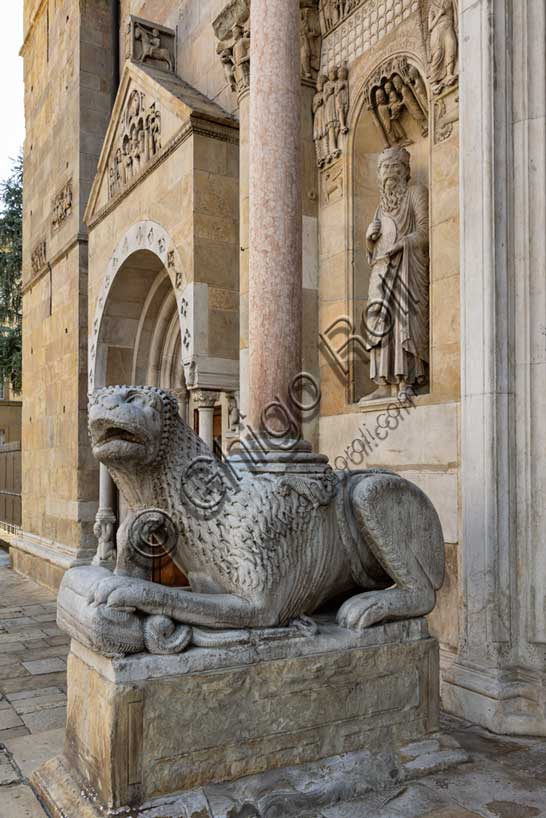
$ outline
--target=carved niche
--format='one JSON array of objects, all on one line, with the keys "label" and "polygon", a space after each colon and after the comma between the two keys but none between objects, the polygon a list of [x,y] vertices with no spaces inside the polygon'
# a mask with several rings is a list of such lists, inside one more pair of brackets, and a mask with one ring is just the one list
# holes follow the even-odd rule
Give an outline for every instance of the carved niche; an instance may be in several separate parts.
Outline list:
[{"label": "carved niche", "polygon": [[412,140],[408,137],[401,118],[406,113],[415,121],[424,137],[428,136],[428,96],[426,86],[419,71],[414,65],[410,64],[405,56],[390,58],[376,70],[368,82],[364,92],[365,103],[372,114],[386,147],[403,146],[410,144]]},{"label": "carved niche", "polygon": [[46,240],[42,238],[35,246],[31,254],[31,266],[34,274],[38,274],[47,263],[47,247]]},{"label": "carved niche", "polygon": [[130,94],[121,119],[122,124],[121,129],[113,146],[109,164],[108,175],[109,199],[113,198],[140,176],[145,168],[158,154],[161,148],[161,114],[157,101],[147,101],[145,94],[135,88]]},{"label": "carved niche", "polygon": [[341,155],[345,137],[348,132],[349,88],[348,71],[347,66],[343,65],[338,68],[331,68],[327,75],[319,74],[317,81],[316,92],[313,99],[313,134],[317,155],[317,164],[321,168],[332,163]]},{"label": "carved niche", "polygon": [[59,192],[57,193],[52,202],[52,220],[51,222],[52,232],[55,233],[63,226],[66,220],[70,215],[72,211],[73,191],[72,180],[69,180]]},{"label": "carved niche", "polygon": [[155,68],[173,73],[176,71],[176,36],[174,31],[159,25],[130,15],[128,25],[128,57],[136,62],[150,65]]}]

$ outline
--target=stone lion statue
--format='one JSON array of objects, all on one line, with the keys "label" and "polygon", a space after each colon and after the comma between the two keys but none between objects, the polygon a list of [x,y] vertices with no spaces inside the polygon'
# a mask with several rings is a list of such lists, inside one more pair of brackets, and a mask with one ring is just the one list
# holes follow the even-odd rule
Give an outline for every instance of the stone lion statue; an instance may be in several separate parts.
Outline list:
[{"label": "stone lion statue", "polygon": [[[78,567],[66,572],[59,595],[59,624],[75,638],[106,656],[139,652],[178,653],[190,645],[216,646],[314,631],[309,616],[328,603],[337,605],[337,622],[342,628],[363,629],[385,621],[418,617],[431,612],[444,576],[444,542],[439,518],[431,502],[416,485],[390,472],[374,470],[337,474],[328,468],[312,473],[240,473],[235,481],[221,485],[221,470],[208,448],[180,417],[176,397],[160,389],[148,387],[109,387],[96,392],[90,400],[89,423],[94,456],[107,466],[129,510],[117,533],[118,558],[115,573],[99,567]],[[189,580],[191,589],[165,586],[150,581],[150,567],[146,548],[155,542],[165,547]],[[211,497],[217,492],[220,503],[202,503],[187,487],[194,481],[196,464],[214,469],[208,478]]]}]

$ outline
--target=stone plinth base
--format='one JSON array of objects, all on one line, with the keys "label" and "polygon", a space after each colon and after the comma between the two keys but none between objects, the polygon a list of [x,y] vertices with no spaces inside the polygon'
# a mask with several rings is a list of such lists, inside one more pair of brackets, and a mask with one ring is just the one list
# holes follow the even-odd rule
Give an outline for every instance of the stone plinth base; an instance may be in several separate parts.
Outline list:
[{"label": "stone plinth base", "polygon": [[445,652],[442,657],[442,701],[444,709],[450,713],[483,726],[492,732],[503,735],[546,736],[546,673],[535,672],[521,668],[499,669],[472,664],[468,665]]},{"label": "stone plinth base", "polygon": [[50,540],[45,540],[27,532],[22,532],[10,539],[10,555],[13,569],[23,575],[57,593],[65,572],[73,567],[90,564],[92,560],[96,549],[82,549],[78,551]]},{"label": "stone plinth base", "polygon": [[[331,757],[351,755],[359,766],[366,762],[377,777],[392,781],[401,766],[400,749],[403,744],[421,741],[438,729],[438,646],[428,635],[424,619],[375,627],[359,635],[322,620],[318,636],[218,650],[193,649],[177,657],[138,656],[122,659],[106,659],[73,642],[68,668],[69,690],[67,735],[64,756],[39,769],[34,781],[54,817],[77,815],[81,818],[104,815],[129,805],[135,807],[134,815],[147,815],[147,811],[186,791],[184,798],[198,798],[202,788],[251,776],[267,776],[282,768],[296,769],[326,759],[339,771],[345,762]],[[205,817],[217,813],[189,810],[179,814]],[[163,812],[152,811],[149,818],[162,818]],[[171,807],[164,815],[178,816]],[[346,773],[338,773],[338,786]]]}]

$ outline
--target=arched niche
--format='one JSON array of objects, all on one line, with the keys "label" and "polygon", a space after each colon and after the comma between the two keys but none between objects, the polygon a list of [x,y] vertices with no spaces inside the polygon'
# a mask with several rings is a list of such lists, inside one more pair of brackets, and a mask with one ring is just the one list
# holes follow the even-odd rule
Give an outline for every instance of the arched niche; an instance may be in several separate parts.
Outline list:
[{"label": "arched niche", "polygon": [[[361,89],[354,110],[354,125],[352,129],[352,246],[353,250],[352,283],[353,321],[357,333],[363,333],[362,317],[367,305],[370,274],[366,246],[366,231],[373,218],[379,203],[377,172],[378,159],[383,150],[389,146],[402,145],[410,152],[412,180],[430,187],[430,96],[422,68],[417,60],[410,56],[401,54],[391,58],[377,67],[367,78]],[[373,392],[376,385],[369,379],[369,365],[361,349],[355,345],[352,400],[357,402]],[[399,100],[399,118],[396,123],[399,127],[389,132],[385,124],[386,109],[378,111],[382,92],[386,101],[393,92],[392,101]],[[415,102],[419,107],[409,112]],[[402,94],[396,87],[402,88]]]},{"label": "arched niche", "polygon": [[[92,330],[89,381],[91,390],[110,385],[131,384],[163,387],[177,394],[181,416],[188,420],[189,393],[186,387],[182,358],[183,338],[188,339],[190,331],[185,320],[189,306],[179,291],[182,286],[173,249],[165,255],[167,244],[166,237],[160,234],[158,252],[154,247],[153,227],[148,228],[147,248],[141,238],[143,229],[136,230],[136,245],[132,234],[125,238],[112,257],[97,303],[97,310]],[[126,511],[106,469],[101,465],[97,527],[100,554],[106,543],[106,551],[111,552],[116,523],[124,518]],[[168,555],[152,566],[150,579],[171,585],[184,585],[188,582]]]},{"label": "arched niche", "polygon": [[169,276],[159,257],[149,250],[137,250],[126,259],[120,267],[109,290],[102,314],[97,342],[95,380],[95,388],[106,385],[131,384],[158,386],[180,393],[185,391],[181,349],[181,330],[175,293]]}]

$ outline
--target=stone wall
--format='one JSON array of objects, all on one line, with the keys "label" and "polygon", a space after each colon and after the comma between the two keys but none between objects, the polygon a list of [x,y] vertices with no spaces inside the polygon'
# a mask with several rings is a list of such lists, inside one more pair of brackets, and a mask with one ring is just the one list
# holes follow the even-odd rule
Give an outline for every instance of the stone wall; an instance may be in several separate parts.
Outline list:
[{"label": "stone wall", "polygon": [[86,433],[87,371],[86,345],[87,323],[87,239],[82,217],[109,115],[111,102],[110,5],[106,0],[91,4],[66,0],[52,8],[50,4],[25,3],[26,34],[24,48],[27,135],[25,149],[23,288],[23,368],[26,396],[23,413],[23,530],[32,533],[33,546],[26,559],[54,558],[59,549],[70,561],[93,551],[92,523],[96,506],[96,468],[91,459]]}]

